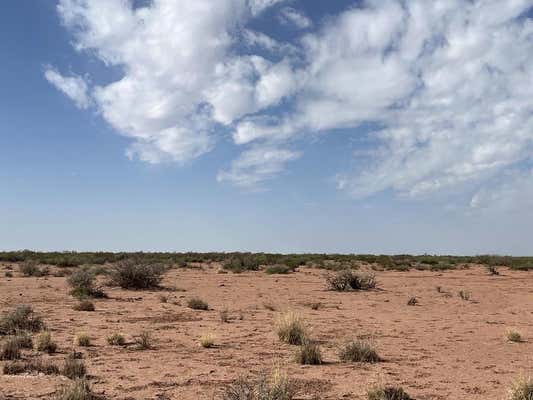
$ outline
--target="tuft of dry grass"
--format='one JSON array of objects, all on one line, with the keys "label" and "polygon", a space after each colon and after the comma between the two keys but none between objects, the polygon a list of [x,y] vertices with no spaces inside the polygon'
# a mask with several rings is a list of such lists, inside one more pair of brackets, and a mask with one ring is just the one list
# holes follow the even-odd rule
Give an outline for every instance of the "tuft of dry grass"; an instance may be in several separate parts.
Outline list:
[{"label": "tuft of dry grass", "polygon": [[264,375],[255,379],[251,379],[244,377],[239,378],[232,384],[226,387],[222,395],[222,400],[293,400],[296,394],[296,390],[294,382],[283,372],[279,369],[275,369],[272,373],[270,377]]},{"label": "tuft of dry grass", "polygon": [[373,289],[378,285],[374,274],[365,273],[354,271],[350,269],[344,269],[331,274],[326,277],[326,281],[327,285],[330,290],[338,291],[367,290]]},{"label": "tuft of dry grass", "polygon": [[356,339],[354,340],[350,340],[343,344],[339,350],[338,354],[341,361],[346,362],[362,362],[373,363],[381,361],[381,358],[378,354],[373,343],[371,341],[362,339]]},{"label": "tuft of dry grass", "polygon": [[91,312],[95,311],[95,308],[94,303],[89,300],[81,300],[80,302],[76,304],[73,308],[75,311],[82,311]]},{"label": "tuft of dry grass", "polygon": [[123,346],[125,343],[125,339],[123,335],[119,333],[114,333],[107,337],[107,340],[108,344],[116,346]]},{"label": "tuft of dry grass", "polygon": [[88,381],[85,379],[76,379],[75,381],[64,387],[60,389],[56,396],[56,400],[94,400],[97,398],[93,393],[90,386]]},{"label": "tuft of dry grass", "polygon": [[75,358],[70,355],[66,357],[65,362],[61,371],[61,374],[71,379],[82,378],[87,375],[87,371],[85,365],[83,361]]},{"label": "tuft of dry grass", "polygon": [[508,329],[506,332],[506,337],[509,341],[518,343],[524,341],[520,332],[514,329]]},{"label": "tuft of dry grass", "polygon": [[296,360],[299,364],[306,365],[318,365],[322,364],[322,357],[320,347],[316,342],[311,341],[307,341],[301,345],[297,351],[295,356]]},{"label": "tuft of dry grass", "polygon": [[46,332],[42,332],[37,336],[36,341],[35,347],[37,351],[45,352],[49,354],[55,353],[57,349],[57,344],[52,340],[51,333],[48,331],[44,331]]},{"label": "tuft of dry grass", "polygon": [[377,386],[372,388],[367,391],[367,399],[370,400],[413,400],[401,387],[393,386]]},{"label": "tuft of dry grass", "polygon": [[210,309],[208,303],[197,297],[192,297],[194,298],[190,298],[187,302],[187,306],[192,309],[197,310],[206,310]]},{"label": "tuft of dry grass", "polygon": [[80,333],[77,333],[74,339],[74,344],[78,346],[85,347],[87,347],[91,345],[91,339],[89,335],[87,333],[83,332],[78,332]]},{"label": "tuft of dry grass", "polygon": [[469,301],[471,298],[471,293],[468,291],[464,290],[460,290],[458,293],[458,295],[461,299],[465,301]]},{"label": "tuft of dry grass", "polygon": [[201,346],[205,348],[210,348],[214,346],[215,340],[215,336],[211,333],[206,333],[202,335],[201,336],[199,341]]},{"label": "tuft of dry grass", "polygon": [[533,378],[529,377],[522,376],[515,380],[512,384],[509,390],[508,400],[533,400]]},{"label": "tuft of dry grass", "polygon": [[301,316],[293,311],[288,311],[281,314],[276,321],[276,332],[280,340],[285,343],[295,345],[301,345],[306,342],[308,335],[308,330]]},{"label": "tuft of dry grass", "polygon": [[153,346],[153,342],[151,334],[147,331],[142,331],[139,335],[135,337],[135,342],[139,350],[147,350],[152,348]]},{"label": "tuft of dry grass", "polygon": [[48,375],[55,375],[59,374],[59,368],[55,364],[50,361],[44,362],[40,360],[29,360],[27,361],[12,361],[4,364],[3,369],[3,373],[6,375],[15,375],[32,373],[36,373]]},{"label": "tuft of dry grass", "polygon": [[20,359],[22,355],[21,350],[22,347],[20,342],[14,337],[13,337],[6,340],[2,345],[0,352],[0,360],[16,360]]}]

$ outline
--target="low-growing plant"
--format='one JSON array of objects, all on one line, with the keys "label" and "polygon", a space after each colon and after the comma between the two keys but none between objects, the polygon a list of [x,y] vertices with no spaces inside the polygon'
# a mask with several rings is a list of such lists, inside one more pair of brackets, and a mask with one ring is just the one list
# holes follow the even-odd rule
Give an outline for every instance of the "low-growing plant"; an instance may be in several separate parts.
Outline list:
[{"label": "low-growing plant", "polygon": [[468,291],[464,290],[460,290],[458,293],[458,295],[461,299],[465,301],[469,301],[471,297],[471,293]]},{"label": "low-growing plant", "polygon": [[232,384],[225,388],[222,396],[222,400],[293,400],[296,394],[296,387],[293,381],[284,373],[277,368],[270,377],[264,375],[254,379],[243,377],[238,378]]},{"label": "low-growing plant", "polygon": [[210,348],[214,346],[215,341],[215,337],[214,335],[210,333],[202,334],[199,341],[201,346],[205,348]]},{"label": "low-growing plant", "polygon": [[6,271],[4,274],[6,278],[11,278],[13,277],[13,273],[10,271]]},{"label": "low-growing plant", "polygon": [[293,345],[301,345],[306,342],[308,335],[308,330],[301,316],[293,311],[288,311],[283,313],[277,318],[276,325],[276,332],[280,340],[285,343]]},{"label": "low-growing plant", "polygon": [[221,310],[219,314],[220,320],[225,323],[229,323],[230,322],[230,318],[229,311],[226,309],[222,310]]},{"label": "low-growing plant", "polygon": [[21,350],[21,344],[17,339],[13,337],[6,340],[2,345],[0,349],[0,360],[16,360],[20,359],[22,355]]},{"label": "low-growing plant", "polygon": [[168,301],[168,296],[164,295],[158,295],[158,299],[160,303],[167,303]]},{"label": "low-growing plant", "polygon": [[36,359],[30,359],[32,360],[20,361],[12,361],[4,364],[3,369],[3,373],[6,375],[15,375],[31,373],[36,373],[48,375],[54,375],[59,374],[59,368],[53,362],[49,361],[43,361]]},{"label": "low-growing plant", "polygon": [[107,337],[107,340],[108,344],[116,346],[123,346],[125,343],[125,339],[123,335],[119,333],[114,333]]},{"label": "low-growing plant", "polygon": [[301,364],[306,365],[317,365],[322,364],[322,357],[320,347],[318,343],[311,341],[305,341],[299,348],[296,353],[296,361]]},{"label": "low-growing plant", "polygon": [[94,400],[97,398],[93,393],[90,386],[89,382],[85,379],[76,379],[75,381],[61,388],[58,393],[55,400]]},{"label": "low-growing plant", "polygon": [[337,291],[364,290],[369,290],[374,288],[378,285],[374,274],[360,272],[349,269],[341,270],[327,276],[326,281],[329,289]]},{"label": "low-growing plant", "polygon": [[83,361],[74,357],[70,355],[66,357],[66,358],[63,366],[61,370],[61,374],[71,379],[82,378],[87,375],[87,370]]},{"label": "low-growing plant", "polygon": [[138,349],[141,350],[147,350],[152,348],[153,347],[153,343],[151,334],[147,331],[144,331],[134,338]]},{"label": "low-growing plant", "polygon": [[86,297],[96,297],[98,298],[105,297],[105,294],[102,289],[95,286],[95,282],[96,276],[94,272],[91,268],[87,267],[82,267],[75,271],[67,278],[67,282],[71,288],[70,294],[75,297],[82,299]]},{"label": "low-growing plant", "polygon": [[113,285],[119,286],[124,289],[144,289],[157,288],[162,280],[166,267],[161,264],[154,264],[146,262],[140,259],[128,259],[117,262],[112,268],[109,273],[110,275],[110,283]]},{"label": "low-growing plant", "polygon": [[313,302],[308,304],[311,309],[317,311],[315,310],[319,310],[322,306],[322,303],[318,302]]},{"label": "low-growing plant", "polygon": [[22,331],[36,332],[44,328],[44,324],[40,316],[36,314],[31,306],[25,305],[20,305],[3,315],[0,319],[0,334],[15,334]]},{"label": "low-growing plant", "polygon": [[72,308],[76,311],[82,311],[91,312],[95,311],[95,308],[94,303],[89,300],[81,300]]},{"label": "low-growing plant", "polygon": [[509,390],[509,394],[508,399],[511,400],[533,400],[533,378],[529,377],[522,376],[515,380],[511,386]]},{"label": "low-growing plant", "polygon": [[340,349],[338,354],[341,361],[346,362],[362,362],[373,363],[381,361],[381,358],[378,354],[372,342],[368,340],[361,339],[357,339],[348,341],[342,345]]},{"label": "low-growing plant", "polygon": [[273,266],[268,266],[265,270],[266,275],[267,274],[288,274],[293,271],[292,268],[289,267],[285,265],[271,265]]},{"label": "low-growing plant", "polygon": [[187,306],[192,309],[199,310],[206,310],[210,309],[208,303],[197,297],[192,297],[194,298],[190,298],[187,302]]},{"label": "low-growing plant", "polygon": [[45,352],[49,354],[55,353],[57,349],[57,344],[52,340],[51,333],[47,331],[43,332],[42,332],[37,336],[36,340],[35,347],[37,351]]},{"label": "low-growing plant", "polygon": [[367,395],[367,400],[413,400],[401,387],[393,386],[378,386],[372,388],[368,390]]},{"label": "low-growing plant", "polygon": [[21,264],[19,268],[21,273],[24,275],[22,276],[30,277],[28,276],[36,277],[40,277],[45,276],[49,274],[49,269],[46,267],[41,268],[39,267],[37,262],[33,260],[27,260]]},{"label": "low-growing plant", "polygon": [[21,349],[33,349],[33,340],[30,334],[26,332],[20,332],[13,337],[12,340],[16,341]]},{"label": "low-growing plant", "polygon": [[410,297],[407,303],[407,305],[412,306],[414,306],[419,303],[418,302],[417,298],[413,296],[414,297]]},{"label": "low-growing plant", "polygon": [[495,276],[500,275],[500,274],[497,267],[494,265],[487,265],[486,267],[489,274],[493,276]]},{"label": "low-growing plant", "polygon": [[520,332],[514,329],[508,329],[506,332],[506,336],[509,341],[518,343],[523,341],[522,336]]},{"label": "low-growing plant", "polygon": [[74,339],[74,344],[81,347],[87,347],[91,345],[91,341],[90,337],[87,333],[83,332],[79,332],[81,333],[77,333]]}]

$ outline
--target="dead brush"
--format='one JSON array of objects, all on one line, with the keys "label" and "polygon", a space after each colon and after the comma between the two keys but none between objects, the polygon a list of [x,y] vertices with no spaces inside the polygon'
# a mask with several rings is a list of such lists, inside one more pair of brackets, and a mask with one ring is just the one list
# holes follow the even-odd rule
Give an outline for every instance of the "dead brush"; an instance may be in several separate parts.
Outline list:
[{"label": "dead brush", "polygon": [[341,361],[346,362],[359,362],[374,363],[382,361],[381,357],[378,354],[372,341],[364,339],[356,339],[354,340],[350,340],[346,342],[341,346],[339,350],[338,355]]},{"label": "dead brush", "polygon": [[533,378],[529,377],[522,376],[515,380],[510,387],[508,396],[508,400],[533,400]]},{"label": "dead brush", "polygon": [[51,333],[47,331],[43,332],[42,332],[37,336],[36,341],[35,347],[37,351],[45,352],[49,354],[55,353],[58,347],[56,343],[52,340]]},{"label": "dead brush", "polygon": [[401,387],[393,386],[378,386],[372,388],[367,391],[367,400],[413,400]]},{"label": "dead brush", "polygon": [[297,393],[295,384],[286,374],[276,368],[270,376],[263,375],[258,378],[251,378],[241,377],[236,380],[230,385],[224,389],[222,396],[222,400],[293,400]]},{"label": "dead brush", "polygon": [[66,358],[63,366],[61,370],[61,374],[71,379],[81,378],[87,376],[87,370],[83,361],[83,360],[76,359],[73,355],[66,356]]},{"label": "dead brush", "polygon": [[56,375],[60,372],[58,367],[53,362],[49,361],[44,361],[32,359],[33,360],[21,361],[15,361],[7,362],[3,367],[3,373],[6,375],[16,375],[34,373],[42,374],[47,375]]},{"label": "dead brush", "polygon": [[151,334],[147,331],[144,331],[134,338],[138,350],[147,350],[153,348],[153,342]]},{"label": "dead brush", "polygon": [[22,348],[21,343],[14,337],[13,337],[6,340],[2,345],[0,349],[0,360],[19,360],[22,356],[21,350]]},{"label": "dead brush", "polygon": [[19,333],[21,331],[36,332],[44,329],[44,324],[40,316],[36,314],[31,306],[25,305],[19,305],[5,314],[0,319],[0,335],[2,334],[6,335]]},{"label": "dead brush", "polygon": [[306,342],[308,335],[308,329],[301,316],[293,311],[287,311],[278,316],[275,326],[277,335],[282,342],[293,345],[301,345]]},{"label": "dead brush", "polygon": [[373,289],[378,285],[374,274],[360,272],[349,269],[341,270],[326,276],[326,282],[329,290],[338,291],[367,290]]},{"label": "dead brush", "polygon": [[61,388],[56,395],[55,400],[94,400],[98,399],[98,396],[94,395],[90,386],[89,382],[85,379],[76,379],[75,381]]}]

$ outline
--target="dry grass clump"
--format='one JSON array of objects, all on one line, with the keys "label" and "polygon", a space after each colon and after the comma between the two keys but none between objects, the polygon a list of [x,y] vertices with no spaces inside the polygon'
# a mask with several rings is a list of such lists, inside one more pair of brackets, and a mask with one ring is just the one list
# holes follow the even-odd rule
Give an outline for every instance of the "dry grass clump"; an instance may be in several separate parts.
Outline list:
[{"label": "dry grass clump", "polygon": [[197,297],[193,297],[187,301],[187,306],[192,309],[199,310],[207,310],[210,308],[209,307],[208,303]]},{"label": "dry grass clump", "polygon": [[89,300],[81,300],[80,302],[76,304],[73,308],[75,311],[82,311],[91,312],[95,311],[95,308],[94,303]]},{"label": "dry grass clump", "polygon": [[522,337],[520,332],[514,329],[508,329],[506,332],[506,336],[509,341],[518,343],[523,341]]},{"label": "dry grass clump", "polygon": [[66,357],[65,362],[61,371],[61,374],[71,379],[81,378],[87,376],[87,371],[85,365],[83,361],[78,359],[71,355]]},{"label": "dry grass clump", "polygon": [[59,368],[54,363],[50,361],[32,360],[26,361],[12,361],[4,364],[3,369],[3,373],[6,375],[15,375],[31,373],[36,373],[48,375],[55,375],[59,374]]},{"label": "dry grass clump", "polygon": [[364,290],[369,290],[374,288],[378,285],[374,274],[358,272],[350,269],[344,269],[346,270],[341,270],[327,276],[326,281],[327,285],[330,290],[339,291]]},{"label": "dry grass clump", "polygon": [[58,392],[55,399],[58,400],[96,400],[98,397],[94,395],[87,380],[85,379],[76,379],[75,381],[64,387]]},{"label": "dry grass clump", "polygon": [[21,331],[37,332],[44,328],[44,324],[40,316],[36,314],[31,306],[25,305],[18,305],[12,310],[3,315],[0,319],[0,334],[8,335],[9,334],[15,334]]},{"label": "dry grass clump", "polygon": [[468,291],[464,290],[460,290],[458,293],[458,295],[461,299],[465,301],[469,301],[471,297],[471,293]]},{"label": "dry grass clump", "polygon": [[142,331],[139,335],[135,337],[135,342],[139,350],[147,350],[152,348],[153,346],[153,342],[151,334],[147,331]]},{"label": "dry grass clump", "polygon": [[0,349],[0,360],[16,360],[20,359],[22,355],[21,350],[21,345],[19,341],[14,337],[6,340],[2,345]]},{"label": "dry grass clump", "polygon": [[413,296],[414,297],[410,297],[407,303],[407,305],[412,306],[414,306],[418,304],[418,300],[417,298]]},{"label": "dry grass clump", "polygon": [[147,289],[160,287],[159,286],[166,268],[163,264],[151,264],[139,259],[128,259],[117,262],[109,272],[110,279],[110,283],[125,289]]},{"label": "dry grass clump", "polygon": [[45,352],[49,354],[55,353],[57,349],[57,344],[52,340],[51,333],[47,331],[46,332],[42,332],[37,336],[36,341],[35,347],[37,351]]},{"label": "dry grass clump", "polygon": [[214,346],[215,340],[215,335],[211,333],[202,334],[199,341],[201,346],[205,348],[210,348]]},{"label": "dry grass clump", "polygon": [[309,341],[304,342],[299,348],[296,353],[296,361],[301,364],[306,365],[318,365],[322,364],[322,357],[320,347],[317,342]]},{"label": "dry grass clump", "polygon": [[533,378],[529,377],[521,377],[514,381],[509,390],[508,400],[533,400]]},{"label": "dry grass clump", "polygon": [[270,377],[262,376],[257,379],[251,379],[243,377],[239,378],[232,384],[226,387],[222,395],[222,400],[293,400],[296,394],[295,384],[286,374],[276,369]]},{"label": "dry grass clump", "polygon": [[308,330],[301,316],[293,311],[288,311],[281,314],[276,321],[276,332],[280,340],[285,343],[295,345],[301,345],[306,342],[308,335]]},{"label": "dry grass clump", "polygon": [[378,386],[368,390],[367,395],[367,400],[413,400],[401,387],[391,386]]},{"label": "dry grass clump", "polygon": [[108,344],[116,346],[121,346],[125,345],[125,339],[123,335],[119,333],[114,333],[107,337],[107,340]]},{"label": "dry grass clump", "polygon": [[87,333],[83,332],[79,332],[81,333],[77,333],[74,339],[74,344],[78,346],[85,347],[87,347],[91,345],[91,341],[90,337]]},{"label": "dry grass clump", "polygon": [[346,362],[362,362],[373,363],[381,361],[381,358],[378,354],[372,342],[368,340],[360,339],[357,339],[348,341],[342,345],[340,349],[338,354],[341,361]]}]

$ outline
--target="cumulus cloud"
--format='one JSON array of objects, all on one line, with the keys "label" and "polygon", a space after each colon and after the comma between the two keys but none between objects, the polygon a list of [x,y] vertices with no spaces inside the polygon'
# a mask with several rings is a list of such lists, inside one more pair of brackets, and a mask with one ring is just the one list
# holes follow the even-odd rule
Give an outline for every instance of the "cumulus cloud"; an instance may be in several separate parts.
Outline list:
[{"label": "cumulus cloud", "polygon": [[65,77],[52,68],[47,68],[44,73],[45,77],[48,81],[72,100],[73,100],[77,107],[81,109],[85,109],[89,107],[90,103],[90,99],[88,93],[88,85],[82,77],[78,76]]},{"label": "cumulus cloud", "polygon": [[89,88],[81,78],[64,78],[53,70],[45,77],[82,107],[88,107],[91,98],[104,119],[120,133],[134,139],[127,155],[151,162],[192,160],[215,147],[218,132],[230,130],[234,143],[245,148],[240,157],[218,175],[218,181],[229,181],[241,186],[254,186],[274,177],[301,154],[292,149],[297,139],[342,128],[358,132],[357,127],[370,123],[377,128],[371,133],[380,145],[353,171],[344,171],[338,174],[338,187],[360,198],[388,189],[406,197],[424,197],[447,191],[458,190],[472,194],[472,207],[491,197],[489,192],[512,171],[527,178],[510,180],[509,186],[530,178],[533,144],[533,20],[526,16],[532,5],[530,0],[499,1],[495,0],[366,0],[315,27],[300,10],[286,6],[277,12],[278,17],[304,30],[300,37],[285,43],[275,39],[268,33],[251,29],[249,23],[266,9],[282,2],[278,0],[198,0],[191,2],[156,0],[136,9],[128,1],[112,2],[105,0],[60,0],[58,11],[65,26],[74,36],[76,49],[93,54],[108,65],[121,68],[124,76],[114,82]]}]

